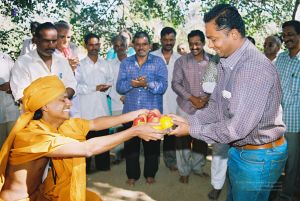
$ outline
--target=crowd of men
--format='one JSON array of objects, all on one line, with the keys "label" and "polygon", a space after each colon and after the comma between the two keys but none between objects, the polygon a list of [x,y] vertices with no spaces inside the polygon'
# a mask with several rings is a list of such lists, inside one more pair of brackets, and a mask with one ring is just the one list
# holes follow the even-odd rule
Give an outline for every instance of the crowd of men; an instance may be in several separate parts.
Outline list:
[{"label": "crowd of men", "polygon": [[[264,51],[260,52],[252,41],[246,37],[244,22],[236,8],[227,4],[220,4],[204,15],[205,31],[191,30],[187,37],[189,53],[183,43],[179,43],[175,51],[176,31],[173,27],[164,27],[160,33],[160,49],[151,49],[151,39],[145,31],[136,32],[133,37],[127,30],[122,30],[112,38],[112,48],[107,52],[105,60],[100,57],[100,36],[94,33],[90,33],[84,36],[84,46],[87,51],[87,56],[79,61],[77,46],[71,42],[72,31],[70,25],[64,21],[31,24],[32,38],[24,41],[21,54],[15,62],[6,54],[0,52],[0,141],[1,147],[0,184],[0,200],[57,200],[54,196],[71,200],[99,200],[93,193],[85,190],[85,185],[74,187],[81,182],[85,183],[85,177],[82,173],[83,168],[89,174],[92,170],[91,157],[95,155],[95,169],[102,171],[110,171],[110,150],[118,145],[114,150],[116,164],[122,160],[120,149],[124,149],[126,165],[127,185],[133,185],[140,178],[141,172],[139,159],[141,143],[145,159],[143,174],[148,184],[153,184],[159,167],[161,138],[165,134],[163,142],[163,161],[168,169],[179,172],[179,182],[187,184],[192,173],[202,177],[209,176],[204,170],[209,143],[213,145],[213,154],[211,168],[211,179],[212,189],[208,194],[209,199],[217,200],[223,187],[227,172],[229,181],[227,199],[236,201],[253,200],[261,201],[268,200],[272,190],[277,193],[269,198],[280,200],[292,200],[298,183],[300,169],[300,55],[300,22],[295,20],[284,22],[282,26],[282,36],[272,35],[265,38]],[[133,119],[152,110],[157,110],[162,114],[169,114],[177,127],[171,131],[159,131],[152,128],[155,123],[133,127]],[[215,51],[215,56],[203,50],[207,40],[209,48]],[[47,176],[42,176],[45,169],[50,171]],[[18,173],[25,168],[29,173]],[[285,45],[285,51],[280,47],[283,41]]]}]

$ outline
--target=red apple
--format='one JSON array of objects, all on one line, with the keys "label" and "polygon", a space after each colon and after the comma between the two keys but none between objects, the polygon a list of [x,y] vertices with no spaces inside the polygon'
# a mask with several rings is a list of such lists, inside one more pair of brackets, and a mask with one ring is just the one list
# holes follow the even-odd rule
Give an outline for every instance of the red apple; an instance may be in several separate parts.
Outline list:
[{"label": "red apple", "polygon": [[133,124],[133,126],[137,126],[142,125],[146,123],[146,120],[142,117],[136,117],[138,118],[134,119]]},{"label": "red apple", "polygon": [[147,122],[159,122],[160,115],[159,115],[153,111],[150,111],[147,116]]}]

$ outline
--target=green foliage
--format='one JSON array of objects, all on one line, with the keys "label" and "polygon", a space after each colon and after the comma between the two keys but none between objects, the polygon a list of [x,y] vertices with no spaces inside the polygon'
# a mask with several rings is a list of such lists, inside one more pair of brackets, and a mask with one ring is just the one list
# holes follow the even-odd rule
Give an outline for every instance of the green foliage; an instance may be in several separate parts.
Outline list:
[{"label": "green foliage", "polygon": [[268,23],[272,22],[277,23],[275,24],[280,25],[285,21],[292,19],[292,14],[296,1],[294,0],[275,0],[271,1],[263,0],[258,1],[240,0],[239,1],[235,0],[220,0],[214,1],[206,0],[202,2],[203,9],[199,12],[206,12],[215,5],[219,3],[228,3],[237,7],[242,16],[244,20],[246,25],[247,35],[252,35],[258,32],[262,32]]},{"label": "green foliage", "polygon": [[[83,0],[2,0],[0,3],[0,10],[1,16],[5,16],[12,26],[0,30],[0,50],[8,53],[15,58],[18,56],[22,39],[29,34],[29,22],[34,21],[37,16],[43,16],[52,21],[63,19],[68,19],[73,26],[74,39],[77,44],[81,44],[83,36],[89,32],[93,32],[99,35],[104,41],[102,49],[106,50],[110,45],[110,38],[122,28],[127,28],[133,33],[139,30],[146,30],[153,36],[152,27],[148,26],[147,22],[158,19],[164,23],[178,28],[185,24],[185,17],[189,12],[188,7],[193,4],[196,0],[95,0],[89,3]],[[258,1],[240,0],[202,0],[197,2],[201,4],[201,9],[198,11],[202,14],[206,12],[218,3],[229,3],[235,5],[241,13],[246,23],[247,34],[251,35],[263,32],[266,25],[273,21],[279,26],[283,22],[292,18],[295,5],[299,5],[296,0],[262,0]]]}]

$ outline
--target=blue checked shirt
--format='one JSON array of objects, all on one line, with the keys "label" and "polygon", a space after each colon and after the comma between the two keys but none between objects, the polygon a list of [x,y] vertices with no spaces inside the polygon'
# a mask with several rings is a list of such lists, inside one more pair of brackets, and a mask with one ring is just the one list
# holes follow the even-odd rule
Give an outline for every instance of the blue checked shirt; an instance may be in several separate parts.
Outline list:
[{"label": "blue checked shirt", "polygon": [[[120,66],[120,68],[116,88],[118,93],[125,95],[125,100],[123,109],[123,113],[125,113],[139,109],[145,108],[146,109],[158,109],[163,113],[163,95],[167,89],[168,83],[168,75],[167,68],[164,62],[160,57],[149,54],[146,62],[140,67],[139,66],[137,61],[135,55],[134,55],[123,60]],[[141,76],[146,76],[148,86],[147,88],[141,87],[136,88],[131,86],[131,80],[135,79]]]},{"label": "blue checked shirt", "polygon": [[283,119],[287,127],[287,132],[300,132],[300,52],[294,57],[290,58],[289,54],[287,51],[280,54],[277,59],[275,64],[278,70],[280,76],[283,94],[282,100],[283,112]]}]

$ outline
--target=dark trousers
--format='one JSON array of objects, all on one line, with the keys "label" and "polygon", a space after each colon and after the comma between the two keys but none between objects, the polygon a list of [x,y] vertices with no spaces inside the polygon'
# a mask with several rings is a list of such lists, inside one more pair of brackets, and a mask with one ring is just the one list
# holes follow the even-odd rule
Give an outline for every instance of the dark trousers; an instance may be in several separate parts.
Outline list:
[{"label": "dark trousers", "polygon": [[204,157],[206,157],[208,152],[208,144],[205,142],[204,141],[193,138],[190,136],[186,136],[182,137],[178,137],[176,140],[176,148],[179,149],[190,149],[194,152],[204,155]]},{"label": "dark trousers", "polygon": [[[141,139],[137,137],[134,137],[124,143],[124,147],[126,163],[126,172],[128,179],[133,179],[138,180],[140,177],[141,172],[140,167],[139,159],[140,149],[140,145]],[[144,164],[144,176],[145,178],[149,177],[153,177],[154,178],[158,169],[159,162],[160,146],[160,141],[146,141],[142,140],[142,145],[143,143],[145,161]],[[131,127],[132,123],[129,123],[124,125],[125,129]]]},{"label": "dark trousers", "polygon": [[176,136],[172,135],[171,136],[167,135],[164,136],[163,145],[163,157],[166,167],[171,168],[177,167],[176,156]]},{"label": "dark trousers", "polygon": [[[110,168],[110,156],[109,151],[96,155],[95,156],[95,165],[97,170],[109,170]],[[95,137],[106,136],[104,135],[109,135],[109,130],[107,129],[103,130],[97,131],[90,131],[87,135],[86,139],[90,139]],[[90,158],[86,158],[86,169],[88,173],[91,169],[91,156]]]}]

